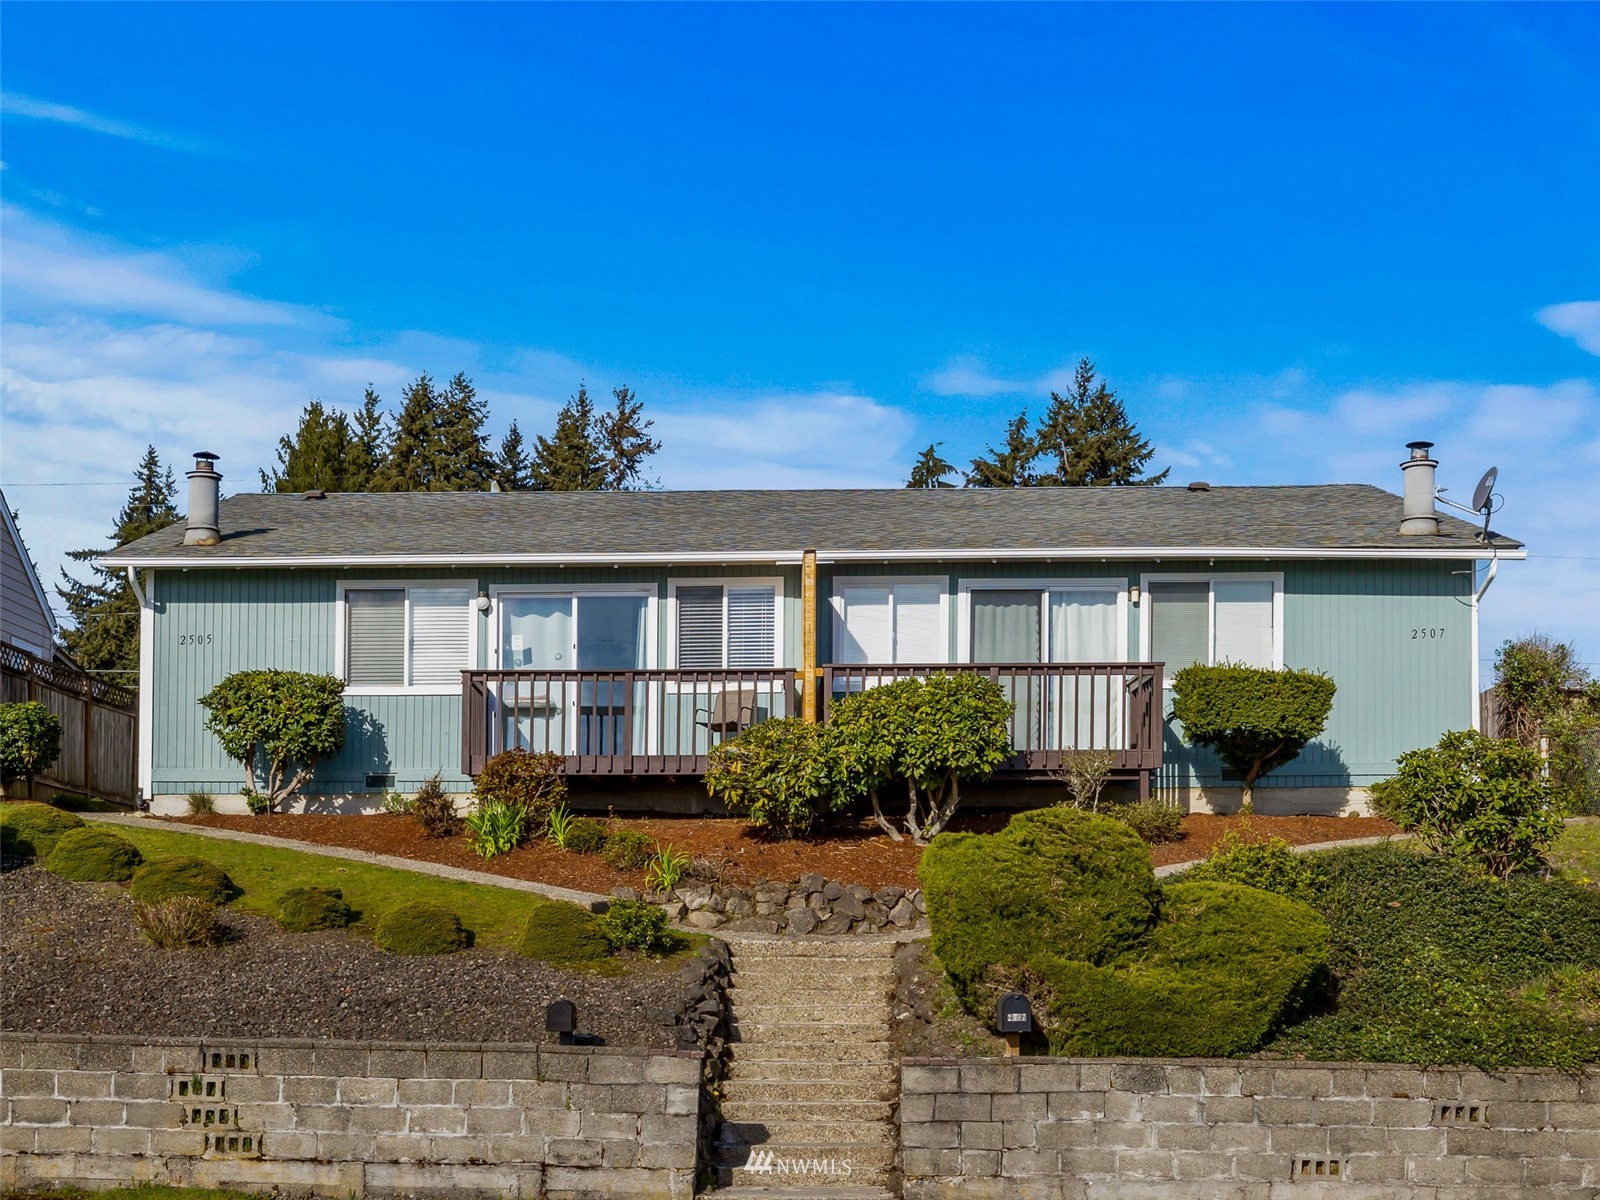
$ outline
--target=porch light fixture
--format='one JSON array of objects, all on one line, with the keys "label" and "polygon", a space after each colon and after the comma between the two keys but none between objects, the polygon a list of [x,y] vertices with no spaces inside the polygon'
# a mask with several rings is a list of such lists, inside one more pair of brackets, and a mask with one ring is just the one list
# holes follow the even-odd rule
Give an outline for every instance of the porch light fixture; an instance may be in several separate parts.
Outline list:
[{"label": "porch light fixture", "polygon": [[474,602],[475,607],[479,613],[484,613],[488,612],[491,606],[490,598],[486,592],[480,592]]},{"label": "porch light fixture", "polygon": [[1141,596],[1141,591],[1139,583],[1131,583],[1129,587],[1129,595],[1130,603],[1135,606],[1139,605]]}]

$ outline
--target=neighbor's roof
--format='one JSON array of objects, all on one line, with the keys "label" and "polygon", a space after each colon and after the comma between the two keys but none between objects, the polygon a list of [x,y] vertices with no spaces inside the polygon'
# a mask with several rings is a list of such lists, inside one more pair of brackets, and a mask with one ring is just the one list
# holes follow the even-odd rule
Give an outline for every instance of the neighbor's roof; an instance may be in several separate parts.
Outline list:
[{"label": "neighbor's roof", "polygon": [[[1440,535],[1402,536],[1400,498],[1369,485],[1216,487],[1204,492],[1172,487],[886,490],[360,493],[308,499],[296,494],[240,494],[221,501],[221,543],[212,547],[185,547],[181,522],[106,555],[107,566],[190,566],[610,562],[794,562],[809,547],[824,561],[1000,557],[1054,558],[1206,555],[1314,557],[1477,557],[1489,554],[1469,523],[1443,516]],[[1520,543],[1496,536],[1496,549],[1520,556]]]}]

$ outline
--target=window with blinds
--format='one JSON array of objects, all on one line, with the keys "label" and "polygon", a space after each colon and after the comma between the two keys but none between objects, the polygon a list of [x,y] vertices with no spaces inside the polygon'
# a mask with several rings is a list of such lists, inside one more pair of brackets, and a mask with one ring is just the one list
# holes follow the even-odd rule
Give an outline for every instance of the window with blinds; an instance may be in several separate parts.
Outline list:
[{"label": "window with blinds", "polygon": [[419,588],[410,589],[410,630],[409,683],[413,686],[451,686],[460,684],[460,672],[469,665],[469,615],[472,592],[461,588]]},{"label": "window with blinds", "polygon": [[742,586],[694,585],[676,589],[676,663],[680,669],[769,668],[777,666],[776,621],[776,590],[771,586]]},{"label": "window with blinds", "polygon": [[418,587],[410,588],[351,588],[344,591],[346,623],[345,678],[351,687],[453,687],[460,683],[460,670],[469,667],[472,589],[457,587]]},{"label": "window with blinds", "polygon": [[1151,658],[1164,663],[1167,678],[1192,663],[1233,663],[1265,668],[1275,667],[1274,583],[1270,580],[1218,579],[1207,581],[1157,581],[1149,584]]},{"label": "window with blinds", "polygon": [[842,584],[837,589],[839,617],[835,630],[835,661],[844,664],[942,663],[948,659],[948,638],[941,602],[946,590],[943,582],[919,582]]},{"label": "window with blinds", "polygon": [[405,589],[362,589],[345,591],[346,617],[346,682],[353,686],[399,686],[405,683]]}]

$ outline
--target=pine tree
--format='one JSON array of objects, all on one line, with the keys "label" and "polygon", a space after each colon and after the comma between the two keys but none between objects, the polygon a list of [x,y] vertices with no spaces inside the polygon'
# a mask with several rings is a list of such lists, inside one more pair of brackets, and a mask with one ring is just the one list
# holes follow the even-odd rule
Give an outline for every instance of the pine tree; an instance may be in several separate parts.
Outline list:
[{"label": "pine tree", "polygon": [[294,436],[280,438],[277,450],[278,466],[271,471],[260,471],[263,490],[290,493],[318,490],[337,492],[361,490],[354,459],[358,449],[348,418],[337,409],[327,408],[319,401],[313,400],[305,408]]},{"label": "pine tree", "polygon": [[647,419],[641,421],[643,405],[625,385],[613,390],[615,408],[609,413],[601,415],[597,423],[599,438],[607,458],[603,489],[626,490],[650,485],[642,480],[643,461],[661,449],[661,443],[648,435],[654,421]]},{"label": "pine tree", "polygon": [[502,442],[496,463],[496,478],[501,488],[508,491],[531,489],[534,485],[531,464],[524,447],[525,443],[517,423],[514,419]]},{"label": "pine tree", "polygon": [[1085,356],[1076,367],[1072,391],[1066,396],[1052,392],[1050,407],[1041,421],[1035,439],[1039,454],[1055,459],[1055,469],[1037,476],[1037,484],[1062,486],[1155,485],[1165,481],[1171,468],[1153,476],[1143,476],[1143,469],[1155,453],[1150,441],[1142,438],[1115,392],[1097,377],[1095,365]]},{"label": "pine tree", "polygon": [[[116,674],[120,683],[134,680],[138,669],[139,609],[135,594],[122,572],[94,565],[90,581],[77,580],[64,569],[57,591],[68,610],[71,627],[62,631],[62,638],[71,656],[87,671]],[[117,524],[112,536],[113,546],[122,546],[174,523],[180,518],[175,503],[177,488],[171,468],[163,469],[154,447],[148,447],[135,473],[135,482],[117,518]],[[107,552],[103,549],[87,549],[68,552],[74,561],[89,562]]]},{"label": "pine tree", "polygon": [[475,387],[465,374],[458,372],[446,385],[439,411],[436,463],[432,490],[478,491],[486,489],[494,471],[494,459],[484,427],[487,417],[486,405],[478,399]]},{"label": "pine tree", "polygon": [[610,472],[610,466],[605,448],[596,437],[596,420],[594,410],[584,385],[580,384],[579,391],[559,413],[553,437],[538,436],[531,466],[533,482],[536,489],[558,491],[596,490],[605,486]]},{"label": "pine tree", "polygon": [[966,473],[964,486],[1004,488],[1032,486],[1035,482],[1032,465],[1039,451],[1028,431],[1028,417],[1025,409],[1007,425],[1005,449],[988,448],[989,457],[972,460],[971,470]]},{"label": "pine tree", "polygon": [[920,455],[905,486],[908,489],[925,489],[952,488],[956,486],[948,481],[947,477],[955,471],[955,467],[940,456],[937,451],[942,442],[929,445]]},{"label": "pine tree", "polygon": [[366,388],[362,405],[353,420],[353,440],[349,456],[348,485],[350,491],[373,491],[373,481],[388,452],[389,436],[387,415],[382,411],[380,397],[369,382]]},{"label": "pine tree", "polygon": [[439,433],[444,397],[434,386],[432,378],[424,372],[404,390],[401,410],[395,421],[393,435],[383,460],[375,473],[371,490],[391,492],[445,490],[435,486],[439,456]]}]

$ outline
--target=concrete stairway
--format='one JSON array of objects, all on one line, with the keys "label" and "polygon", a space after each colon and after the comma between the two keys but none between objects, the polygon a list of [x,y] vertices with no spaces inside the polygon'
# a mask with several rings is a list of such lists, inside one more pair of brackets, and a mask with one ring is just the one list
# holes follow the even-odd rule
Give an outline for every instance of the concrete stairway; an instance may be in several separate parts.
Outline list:
[{"label": "concrete stairway", "polygon": [[870,937],[730,939],[734,969],[729,990],[731,1059],[720,1108],[724,1122],[717,1147],[717,1174],[723,1200],[781,1196],[788,1200],[875,1200],[898,1194],[895,1158],[897,1140],[898,1062],[890,1046],[895,942]]}]

